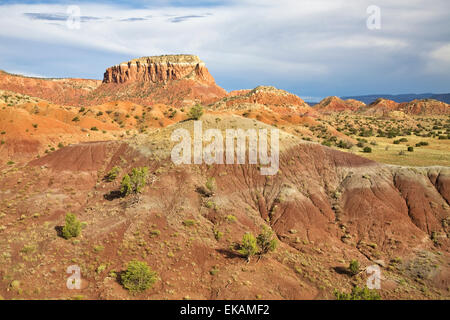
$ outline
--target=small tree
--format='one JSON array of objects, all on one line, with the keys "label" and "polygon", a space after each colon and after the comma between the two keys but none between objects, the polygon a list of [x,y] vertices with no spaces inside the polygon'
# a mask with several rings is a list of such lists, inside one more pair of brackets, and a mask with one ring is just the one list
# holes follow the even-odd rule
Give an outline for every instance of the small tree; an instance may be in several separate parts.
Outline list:
[{"label": "small tree", "polygon": [[240,244],[240,249],[239,247],[238,252],[242,255],[247,258],[247,261],[250,261],[250,258],[255,255],[258,251],[257,240],[252,233],[246,232],[248,233],[245,233],[242,239],[242,244]]},{"label": "small tree", "polygon": [[278,245],[277,240],[273,238],[273,233],[270,229],[270,228],[264,225],[263,224],[262,231],[258,236],[257,239],[257,243],[260,249],[260,253],[263,254],[274,251]]},{"label": "small tree", "polygon": [[68,213],[65,218],[66,225],[62,228],[62,236],[66,239],[70,239],[70,238],[79,236],[81,232],[82,227],[80,221],[78,221],[75,215],[71,213]]},{"label": "small tree", "polygon": [[127,264],[127,269],[121,277],[121,282],[124,287],[129,290],[133,292],[139,292],[144,291],[151,287],[158,279],[158,274],[155,272],[144,262],[133,260]]},{"label": "small tree", "polygon": [[129,175],[127,174],[125,174],[121,182],[121,187],[120,191],[123,197],[127,196],[132,193],[131,179]]},{"label": "small tree", "polygon": [[349,269],[352,274],[354,275],[358,274],[360,270],[360,266],[358,261],[354,259],[350,262],[349,267]]},{"label": "small tree", "polygon": [[136,194],[140,193],[146,184],[148,173],[148,167],[143,167],[141,168],[133,168],[133,169],[130,175],[126,174],[123,178],[121,184],[121,192],[123,196],[127,196],[132,193]]},{"label": "small tree", "polygon": [[140,168],[135,168],[133,169],[130,177],[131,179],[131,183],[133,190],[134,193],[140,193],[145,186],[147,181],[148,172],[148,168],[147,167],[144,167]]},{"label": "small tree", "polygon": [[203,107],[199,104],[197,104],[191,108],[188,114],[189,119],[194,120],[199,120],[203,114]]}]

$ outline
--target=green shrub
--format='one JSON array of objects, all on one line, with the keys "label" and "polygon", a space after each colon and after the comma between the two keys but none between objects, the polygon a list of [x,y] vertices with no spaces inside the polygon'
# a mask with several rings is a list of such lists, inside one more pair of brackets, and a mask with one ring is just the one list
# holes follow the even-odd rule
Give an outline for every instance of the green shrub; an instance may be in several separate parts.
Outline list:
[{"label": "green shrub", "polygon": [[357,286],[355,286],[350,293],[339,292],[338,290],[335,290],[334,293],[338,301],[339,300],[381,300],[381,297],[377,291],[368,289],[367,287],[361,288]]},{"label": "green shrub", "polygon": [[219,272],[219,270],[218,266],[212,266],[214,267],[210,270],[210,274],[214,276],[215,275]]},{"label": "green shrub", "polygon": [[252,233],[246,232],[248,233],[245,233],[242,239],[242,243],[241,243],[239,248],[237,251],[242,255],[249,261],[250,261],[251,257],[258,253],[257,239],[256,239]]},{"label": "green shrub", "polygon": [[123,178],[121,184],[121,188],[120,190],[123,196],[127,196],[131,194],[136,194],[140,193],[146,184],[148,173],[148,169],[146,166],[141,168],[133,168],[130,175],[126,174]]},{"label": "green shrub", "polygon": [[277,247],[278,244],[276,239],[273,238],[273,233],[270,228],[264,225],[262,228],[262,232],[258,235],[257,239],[257,243],[260,249],[260,253],[263,254],[274,251]]},{"label": "green shrub", "polygon": [[208,177],[206,184],[205,184],[208,190],[209,189],[212,193],[215,190],[216,186],[215,182],[215,178],[214,177],[210,177],[209,179]]},{"label": "green shrub", "polygon": [[340,140],[337,144],[336,146],[339,148],[347,149],[351,149],[353,145],[349,142],[343,141],[344,140]]},{"label": "green shrub", "polygon": [[170,113],[169,118],[172,118],[170,119],[174,118],[177,112],[177,110],[174,110]]},{"label": "green shrub", "polygon": [[65,218],[65,225],[62,229],[62,236],[66,239],[68,239],[79,236],[81,233],[82,226],[81,222],[77,219],[75,215],[71,213],[68,213]]},{"label": "green shrub", "polygon": [[158,274],[155,272],[144,262],[134,260],[128,263],[127,270],[121,276],[121,281],[123,286],[127,289],[132,292],[139,292],[144,291],[152,287],[152,286],[158,279]]},{"label": "green shrub", "polygon": [[121,187],[120,191],[122,195],[122,196],[126,196],[132,193],[131,179],[130,176],[127,174],[125,174],[121,182]]},{"label": "green shrub", "polygon": [[360,270],[360,266],[358,261],[354,259],[350,262],[349,267],[349,269],[352,274],[354,275],[358,274]]},{"label": "green shrub", "polygon": [[104,250],[104,246],[100,245],[96,245],[98,246],[94,246],[94,250],[97,254],[98,253]]},{"label": "green shrub", "polygon": [[156,229],[150,231],[150,236],[152,237],[156,237],[160,235],[161,234],[160,230]]},{"label": "green shrub", "polygon": [[203,107],[199,104],[198,104],[191,108],[188,114],[189,119],[194,120],[199,120],[203,114]]},{"label": "green shrub", "polygon": [[74,122],[79,122],[80,120],[78,116],[76,116],[71,120]]},{"label": "green shrub", "polygon": [[196,223],[196,221],[191,219],[186,219],[188,220],[184,220],[183,223],[184,226],[191,227],[195,225]]},{"label": "green shrub", "polygon": [[90,130],[93,131],[98,131],[98,128],[94,126],[93,128],[92,126]]},{"label": "green shrub", "polygon": [[215,203],[213,201],[209,200],[205,203],[205,207],[209,209],[211,209],[215,207]]},{"label": "green shrub", "polygon": [[224,234],[224,233],[218,230],[214,230],[214,236],[217,241],[220,241],[222,238]]},{"label": "green shrub", "polygon": [[225,219],[228,223],[233,223],[237,221],[237,218],[233,215],[230,214],[226,216]]},{"label": "green shrub", "polygon": [[413,152],[414,150],[415,149],[411,146],[409,146],[407,150],[409,152]]},{"label": "green shrub", "polygon": [[116,166],[115,166],[106,174],[105,179],[106,181],[111,182],[115,180],[120,172],[120,167]]},{"label": "green shrub", "polygon": [[365,153],[371,153],[372,151],[371,147],[368,147],[368,146],[364,148],[363,151]]},{"label": "green shrub", "polygon": [[418,143],[417,142],[416,147],[427,146],[430,144],[427,142],[422,141]]}]

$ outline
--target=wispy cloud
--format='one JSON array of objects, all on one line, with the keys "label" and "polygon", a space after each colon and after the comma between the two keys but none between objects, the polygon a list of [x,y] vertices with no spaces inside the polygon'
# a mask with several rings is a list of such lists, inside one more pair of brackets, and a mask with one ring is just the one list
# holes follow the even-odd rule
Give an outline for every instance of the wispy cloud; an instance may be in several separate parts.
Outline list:
[{"label": "wispy cloud", "polygon": [[173,23],[177,23],[185,21],[195,19],[202,18],[212,15],[210,14],[206,14],[204,15],[192,15],[178,16],[168,19]]},{"label": "wispy cloud", "polygon": [[141,21],[145,21],[151,19],[151,17],[132,17],[128,18],[120,19],[120,21],[125,22],[130,22]]},{"label": "wispy cloud", "polygon": [[36,20],[58,21],[66,21],[68,17],[69,16],[65,14],[49,13],[25,13],[23,14],[31,19]]},{"label": "wispy cloud", "polygon": [[25,77],[40,78],[44,78],[46,77],[40,74],[30,73],[29,71],[25,70],[8,70],[8,73],[18,75],[27,76]]},{"label": "wispy cloud", "polygon": [[[65,21],[69,18],[69,14],[57,13],[24,13],[24,15],[33,20],[55,21]],[[80,20],[81,22],[94,21],[98,21],[106,19],[104,18],[90,16],[80,16]]]}]

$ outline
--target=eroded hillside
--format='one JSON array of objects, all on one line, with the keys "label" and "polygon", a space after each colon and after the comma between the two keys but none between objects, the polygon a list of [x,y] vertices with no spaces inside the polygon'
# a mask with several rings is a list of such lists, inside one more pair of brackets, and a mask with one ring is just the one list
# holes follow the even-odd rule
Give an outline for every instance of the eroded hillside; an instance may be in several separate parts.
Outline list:
[{"label": "eroded hillside", "polygon": [[[192,120],[156,132],[152,135],[138,135],[132,140],[86,143],[69,146],[22,166],[2,167],[1,187],[2,229],[0,235],[2,288],[1,295],[6,298],[70,298],[75,294],[66,288],[66,267],[75,264],[81,267],[83,287],[77,294],[87,298],[135,298],[117,282],[117,276],[131,259],[142,259],[158,272],[160,279],[153,288],[137,296],[141,298],[162,299],[196,298],[201,299],[268,299],[333,298],[333,289],[349,290],[353,284],[365,285],[365,272],[353,278],[345,270],[350,260],[357,259],[363,268],[375,264],[381,265],[383,275],[381,294],[384,299],[413,298],[448,298],[449,273],[448,232],[450,170],[443,167],[416,169],[382,165],[360,157],[315,144],[301,141],[290,134],[283,134],[279,173],[274,176],[262,176],[257,165],[193,165],[175,166],[168,156],[174,143],[169,138],[172,130],[179,126],[192,130]],[[247,232],[258,233],[264,224],[273,229],[280,244],[276,251],[247,263],[232,247]],[[148,184],[139,198],[116,196],[121,177],[133,168],[147,166],[150,173]],[[81,237],[67,241],[58,235],[58,227],[63,225],[66,212],[74,212],[85,224]],[[219,128],[238,126],[264,128],[265,124],[239,117],[227,117],[220,121]],[[115,165],[121,169],[118,177],[111,183],[103,178]],[[205,128],[216,125],[214,117],[206,117],[203,121]],[[214,181],[213,193],[203,193],[207,181]],[[9,285],[16,280],[21,284],[17,289]]]}]

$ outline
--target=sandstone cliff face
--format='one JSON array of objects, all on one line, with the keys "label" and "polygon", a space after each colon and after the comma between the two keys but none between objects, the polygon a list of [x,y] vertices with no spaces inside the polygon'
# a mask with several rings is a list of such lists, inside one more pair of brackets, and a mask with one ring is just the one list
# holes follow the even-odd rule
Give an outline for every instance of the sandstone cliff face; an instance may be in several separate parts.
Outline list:
[{"label": "sandstone cliff face", "polygon": [[165,83],[172,80],[190,79],[205,85],[215,85],[215,81],[206,67],[204,62],[199,59],[199,57],[191,55],[169,55],[167,56],[144,57],[120,64],[107,69],[104,75],[103,83],[125,83],[140,82]]},{"label": "sandstone cliff face", "polygon": [[144,57],[120,64],[107,69],[104,75],[103,83],[97,91],[96,101],[101,103],[108,102],[104,99],[99,99],[98,96],[119,100],[126,100],[141,104],[152,104],[159,103],[179,107],[192,105],[196,103],[209,104],[223,98],[227,93],[224,89],[218,86],[206,67],[204,62],[194,55],[163,55],[165,56]]}]

